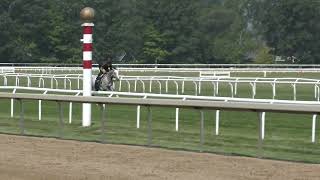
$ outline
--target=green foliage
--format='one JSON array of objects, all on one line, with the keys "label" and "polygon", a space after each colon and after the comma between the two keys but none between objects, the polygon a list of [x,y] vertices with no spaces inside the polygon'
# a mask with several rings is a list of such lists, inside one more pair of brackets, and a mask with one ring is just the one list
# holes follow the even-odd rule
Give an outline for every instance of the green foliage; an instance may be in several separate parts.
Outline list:
[{"label": "green foliage", "polygon": [[260,1],[256,0],[256,1],[253,7],[261,10],[254,13],[256,23],[259,27],[260,31],[267,43],[273,50],[273,54],[286,57],[296,57],[302,63],[320,63],[320,55],[319,51],[320,45],[319,39],[320,39],[320,1],[283,0],[266,0]]},{"label": "green foliage", "polygon": [[146,28],[145,35],[143,51],[148,60],[153,60],[153,58],[156,62],[157,63],[161,63],[169,54],[169,52],[162,48],[166,46],[166,42],[165,38],[152,26],[150,26]]},{"label": "green foliage", "polygon": [[79,44],[79,38],[74,38],[75,32],[81,32],[74,29],[78,24],[72,23],[74,20],[67,17],[70,9],[60,0],[47,1],[34,0],[23,2],[20,0],[16,0],[6,4],[1,1],[3,12],[0,16],[0,18],[6,20],[1,22],[0,37],[6,37],[1,39],[0,56],[2,62],[47,62],[66,63],[76,59],[78,60],[73,62],[79,62],[79,59],[81,51]]},{"label": "green foliage", "polygon": [[262,47],[258,50],[258,51],[254,61],[255,64],[272,64],[274,60],[274,56],[270,54],[270,50],[271,51],[269,47],[264,46]]},{"label": "green foliage", "polygon": [[271,48],[273,54],[286,57],[294,56],[298,58],[300,63],[317,63],[320,59],[319,50],[320,28],[320,10],[318,1],[311,1],[307,3],[297,0],[205,0],[198,1],[192,0],[156,0],[152,1],[148,0],[54,0],[50,1],[32,0],[25,1],[19,0],[1,0],[0,5],[0,62],[44,62],[67,63],[81,63],[81,23],[79,19],[79,11],[86,6],[92,6],[96,11],[94,34],[94,61],[101,61],[107,53],[116,54],[120,52],[126,52],[124,63],[152,63],[156,62],[163,63],[250,63],[265,43]]}]

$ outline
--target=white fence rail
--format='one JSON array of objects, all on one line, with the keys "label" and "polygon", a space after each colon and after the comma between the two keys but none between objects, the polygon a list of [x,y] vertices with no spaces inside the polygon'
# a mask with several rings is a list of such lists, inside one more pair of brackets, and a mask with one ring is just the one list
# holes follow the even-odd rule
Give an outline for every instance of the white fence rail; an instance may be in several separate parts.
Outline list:
[{"label": "white fence rail", "polygon": [[[153,68],[157,67],[160,68],[187,68],[185,67],[192,68],[320,68],[320,64],[136,64],[130,63],[132,64],[113,64],[120,67],[131,67],[140,68],[144,67]],[[82,67],[82,64],[64,64],[58,63],[60,64],[48,63],[0,63],[0,66],[17,67]],[[94,64],[95,67],[98,64]]]},{"label": "white fence rail", "polygon": [[[265,112],[278,112],[301,113],[308,113],[313,114],[312,120],[311,141],[315,144],[316,124],[316,119],[317,115],[320,111],[320,102],[312,101],[293,101],[281,100],[259,99],[235,98],[217,97],[182,95],[171,95],[143,93],[110,92],[106,91],[93,92],[94,97],[88,97],[78,96],[83,92],[79,90],[66,90],[38,88],[16,87],[0,87],[2,89],[11,90],[13,93],[0,93],[0,98],[11,97],[11,115],[13,118],[14,107],[14,103],[13,99],[18,99],[21,97],[37,100],[39,100],[39,120],[41,120],[41,106],[42,100],[52,100],[70,102],[69,109],[69,123],[72,123],[72,102],[80,102],[103,103],[137,105],[137,128],[140,128],[140,106],[144,105],[176,107],[176,113],[175,130],[179,131],[179,107],[196,107],[216,110],[215,134],[219,136],[219,124],[220,120],[219,116],[220,110],[256,111],[260,113],[261,135],[261,140],[263,140],[265,135]],[[35,91],[38,95],[30,94],[26,97],[22,94],[17,94],[17,90],[19,91],[24,90]],[[44,95],[48,93],[64,93],[71,94],[73,95],[66,96]],[[97,97],[97,95],[103,95],[108,97]],[[124,96],[130,98],[121,98],[118,96]],[[59,98],[60,97],[66,97],[67,99]],[[110,98],[112,97],[119,97],[117,98]],[[58,97],[55,100],[54,97]]]},{"label": "white fence rail", "polygon": [[[203,71],[209,71],[218,73],[221,72],[247,72],[262,73],[263,76],[266,77],[268,73],[277,72],[302,72],[316,73],[320,72],[320,66],[316,64],[309,65],[305,64],[303,65],[283,64],[220,64],[114,64],[115,67],[118,67],[119,70],[123,72],[195,72],[199,73]],[[30,64],[25,66],[17,66],[8,64],[8,66],[4,66],[1,68],[14,68],[14,72],[38,72],[44,74],[50,74],[62,72],[67,72],[67,71],[76,73],[82,70],[81,64],[67,65],[63,66],[59,65],[39,66],[30,66]],[[93,70],[97,70],[97,64],[94,64]],[[5,63],[1,65],[6,65]]]},{"label": "white fence rail", "polygon": [[[258,147],[260,158],[262,154],[263,135],[264,131],[263,128],[264,124],[262,116],[262,112],[274,112],[297,113],[317,114],[320,113],[320,103],[316,102],[312,103],[308,102],[305,104],[301,102],[287,103],[276,103],[274,104],[258,102],[250,102],[232,101],[234,102],[222,101],[196,100],[157,99],[133,98],[91,97],[60,95],[39,95],[35,96],[34,94],[22,94],[0,93],[0,99],[17,99],[20,103],[20,119],[19,124],[20,128],[20,132],[23,136],[25,134],[24,119],[24,109],[23,100],[31,100],[54,101],[58,103],[59,113],[59,132],[58,136],[62,138],[63,136],[64,123],[63,118],[63,111],[61,102],[94,103],[99,103],[101,108],[101,141],[105,143],[105,130],[106,126],[105,115],[105,104],[110,104],[147,106],[148,114],[148,141],[147,145],[152,145],[152,117],[151,106],[173,107],[188,108],[196,108],[200,110],[200,150],[201,152],[204,142],[204,109],[214,109],[240,111],[251,111],[258,112],[259,126]],[[313,119],[315,125],[316,116],[314,114]],[[315,136],[311,137],[315,139]]]},{"label": "white fence rail", "polygon": [[[293,100],[297,100],[297,86],[304,85],[308,85],[313,87],[314,100],[320,101],[320,79],[296,78],[263,78],[241,77],[188,77],[166,76],[121,76],[120,79],[117,90],[120,91],[133,92],[137,92],[138,86],[144,92],[157,93],[161,94],[169,92],[169,88],[173,83],[175,94],[185,94],[186,90],[186,83],[192,84],[194,95],[201,95],[202,93],[203,84],[207,83],[211,88],[211,96],[219,96],[219,90],[221,85],[225,84],[229,87],[230,91],[229,90],[230,97],[236,97],[238,94],[238,86],[245,84],[251,89],[251,98],[256,98],[257,92],[257,87],[261,85],[266,85],[271,87],[272,99],[277,99],[277,87],[281,85],[287,85],[290,87],[286,90],[292,93]],[[78,90],[81,88],[82,78],[82,74],[62,74],[58,75],[15,73],[4,73],[0,75],[3,86],[13,85],[16,86],[22,86],[20,82],[25,81],[24,86],[29,87],[37,87],[41,88],[48,87],[58,89],[74,89]],[[14,83],[8,83],[9,77]],[[124,89],[124,84],[126,84],[126,89]],[[146,87],[148,83],[149,87]]]}]

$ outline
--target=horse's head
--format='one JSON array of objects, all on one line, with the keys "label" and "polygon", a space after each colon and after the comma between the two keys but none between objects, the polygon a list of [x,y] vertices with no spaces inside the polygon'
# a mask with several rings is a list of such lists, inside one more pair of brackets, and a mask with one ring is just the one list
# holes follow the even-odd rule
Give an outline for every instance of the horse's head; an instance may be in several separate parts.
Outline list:
[{"label": "horse's head", "polygon": [[113,72],[113,78],[116,78],[114,79],[119,80],[119,71],[116,69],[114,69]]}]

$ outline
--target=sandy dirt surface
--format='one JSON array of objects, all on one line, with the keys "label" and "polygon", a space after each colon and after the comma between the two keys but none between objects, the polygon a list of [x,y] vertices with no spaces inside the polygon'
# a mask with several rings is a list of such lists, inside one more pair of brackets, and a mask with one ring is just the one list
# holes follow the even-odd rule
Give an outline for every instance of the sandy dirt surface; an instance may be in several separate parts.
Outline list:
[{"label": "sandy dirt surface", "polygon": [[86,142],[82,142],[44,138],[26,137],[7,135],[0,135],[0,179],[13,180],[36,180],[41,179],[45,180],[56,179],[81,179],[85,180],[98,179],[114,179],[118,180],[133,179],[142,180],[140,179],[152,180],[157,179],[206,180],[210,179],[219,180],[269,180],[273,179],[286,180],[320,180],[320,165],[264,160],[252,158],[224,156],[204,153],[198,153],[166,150],[162,149],[120,145],[112,145]]}]

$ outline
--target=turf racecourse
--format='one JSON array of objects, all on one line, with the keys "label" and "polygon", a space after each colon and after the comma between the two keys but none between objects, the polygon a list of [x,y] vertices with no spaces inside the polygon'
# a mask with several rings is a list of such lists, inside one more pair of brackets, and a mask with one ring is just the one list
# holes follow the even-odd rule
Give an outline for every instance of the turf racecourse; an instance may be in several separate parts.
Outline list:
[{"label": "turf racecourse", "polygon": [[[320,163],[319,126],[317,122],[316,143],[312,145],[311,140],[312,115],[306,115],[271,113],[266,114],[266,131],[262,154],[260,155],[257,147],[258,141],[258,114],[253,112],[242,112],[220,111],[220,136],[214,135],[215,125],[215,111],[205,111],[205,138],[204,145],[200,148],[200,114],[199,110],[185,109],[180,109],[179,132],[175,131],[175,108],[164,108],[152,107],[152,145],[166,148],[190,150],[191,151],[203,151],[217,153],[242,155],[255,157],[259,155],[266,158],[315,163]],[[99,141],[103,140],[108,143],[123,144],[147,145],[148,137],[147,111],[145,107],[141,107],[141,122],[140,129],[136,129],[136,106],[129,106],[107,105],[105,133],[102,133],[101,128],[99,106],[93,104],[92,118],[93,124],[90,128],[81,128],[81,104],[73,104],[73,120],[72,124],[68,124],[68,103],[64,103],[64,127],[62,131],[62,138],[86,141]],[[43,116],[41,121],[38,120],[38,101],[25,101],[25,135],[57,137],[60,132],[58,121],[59,114],[57,104],[53,102],[42,102]],[[0,133],[20,134],[19,121],[18,103],[15,104],[15,111],[14,118],[10,118],[10,100],[1,100],[0,103]],[[297,86],[297,100],[313,100],[313,86]],[[277,87],[277,99],[293,99],[291,85],[281,85]],[[268,77],[308,77],[320,79],[320,74],[296,73],[271,73]],[[256,98],[272,98],[272,92],[271,85],[258,85]],[[251,89],[249,84],[241,84],[238,88],[238,93],[237,97],[251,97]],[[226,84],[220,86],[219,96],[230,96],[230,87]],[[202,87],[202,95],[212,95],[212,87],[208,84],[204,83]],[[185,94],[194,94],[194,89],[191,83],[186,83]],[[236,74],[236,76],[258,76],[254,73]],[[172,82],[169,89],[170,93],[175,93],[175,87]],[[9,85],[14,83],[13,79],[9,79]],[[124,82],[122,90],[126,90],[126,85]],[[184,73],[179,75],[197,75]],[[157,84],[153,89],[157,90]],[[142,91],[140,87],[137,91]],[[147,81],[145,86],[148,87]]]}]

